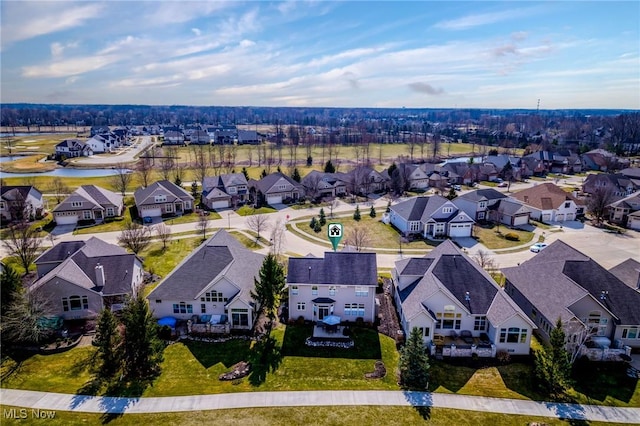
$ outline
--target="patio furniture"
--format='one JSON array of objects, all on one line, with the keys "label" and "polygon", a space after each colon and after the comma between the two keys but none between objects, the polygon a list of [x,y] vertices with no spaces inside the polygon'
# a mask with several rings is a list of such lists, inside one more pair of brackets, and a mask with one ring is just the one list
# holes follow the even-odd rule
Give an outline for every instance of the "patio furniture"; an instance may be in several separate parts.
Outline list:
[{"label": "patio furniture", "polygon": [[462,330],[460,334],[460,338],[467,344],[473,344],[473,337],[471,331],[467,330]]},{"label": "patio furniture", "polygon": [[491,340],[490,340],[488,335],[487,334],[483,332],[484,333],[480,333],[480,343],[484,345],[489,345],[491,344]]},{"label": "patio furniture", "polygon": [[444,336],[436,333],[435,335],[434,333],[433,342],[437,345],[443,345],[445,340]]},{"label": "patio furniture", "polygon": [[457,339],[458,335],[456,331],[455,330],[451,330],[449,333],[449,336],[453,339]]}]

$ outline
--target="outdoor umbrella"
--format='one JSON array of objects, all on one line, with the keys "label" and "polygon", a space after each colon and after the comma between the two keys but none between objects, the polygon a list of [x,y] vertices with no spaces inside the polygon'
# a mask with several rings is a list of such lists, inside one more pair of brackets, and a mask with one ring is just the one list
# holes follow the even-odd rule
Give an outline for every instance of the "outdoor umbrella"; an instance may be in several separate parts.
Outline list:
[{"label": "outdoor umbrella", "polygon": [[322,322],[328,325],[336,325],[340,324],[341,320],[342,319],[338,316],[334,315],[330,315],[323,318]]}]

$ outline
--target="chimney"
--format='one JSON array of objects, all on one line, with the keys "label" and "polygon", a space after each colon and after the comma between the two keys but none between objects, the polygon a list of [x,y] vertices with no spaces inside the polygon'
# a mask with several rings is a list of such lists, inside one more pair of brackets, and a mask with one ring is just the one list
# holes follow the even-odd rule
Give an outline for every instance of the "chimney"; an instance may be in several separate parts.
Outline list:
[{"label": "chimney", "polygon": [[104,287],[105,283],[105,278],[103,266],[98,263],[95,268],[96,278],[96,285],[99,287]]}]

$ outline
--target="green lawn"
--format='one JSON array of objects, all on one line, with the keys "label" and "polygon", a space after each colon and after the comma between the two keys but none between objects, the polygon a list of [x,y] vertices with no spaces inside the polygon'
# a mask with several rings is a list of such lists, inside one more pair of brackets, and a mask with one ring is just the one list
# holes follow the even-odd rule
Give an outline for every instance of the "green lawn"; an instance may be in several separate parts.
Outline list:
[{"label": "green lawn", "polygon": [[263,207],[256,209],[250,206],[246,205],[245,205],[236,210],[236,213],[241,216],[248,216],[252,215],[261,214],[273,213],[277,211],[278,210],[268,207]]},{"label": "green lawn", "polygon": [[[479,238],[479,242],[483,244],[490,249],[499,249],[516,247],[527,243],[531,241],[534,235],[533,232],[511,229],[503,225],[500,226],[500,230],[494,225],[481,226],[475,225],[473,232],[475,236]],[[508,240],[503,236],[508,233],[516,233],[519,237],[519,241],[514,241]]]},{"label": "green lawn", "polygon": [[[172,240],[168,241],[165,250],[161,242],[152,242],[149,246],[139,253],[140,257],[144,260],[143,265],[144,270],[148,272],[153,273],[162,277],[166,277],[177,265],[185,257],[201,244],[203,238],[199,237],[191,237]],[[148,285],[145,289],[146,293],[151,290]]]},{"label": "green lawn", "polygon": [[[93,424],[105,424],[120,426],[145,424],[156,425],[162,424],[167,425],[197,426],[205,424],[213,424],[221,426],[235,426],[241,424],[248,424],[258,426],[283,425],[340,425],[351,424],[365,426],[376,426],[388,424],[446,426],[455,425],[468,426],[488,425],[519,426],[537,423],[551,426],[583,424],[552,418],[499,414],[441,408],[417,409],[410,407],[382,406],[314,406],[312,407],[283,407],[228,409],[169,413],[145,414],[107,415],[56,411],[54,419],[46,419],[46,424],[54,426],[69,426]],[[16,420],[3,418],[3,424],[10,425],[26,424],[30,420]],[[593,426],[613,425],[612,423],[588,422]],[[20,408],[1,405],[0,409]],[[29,409],[27,415],[32,415]]]}]

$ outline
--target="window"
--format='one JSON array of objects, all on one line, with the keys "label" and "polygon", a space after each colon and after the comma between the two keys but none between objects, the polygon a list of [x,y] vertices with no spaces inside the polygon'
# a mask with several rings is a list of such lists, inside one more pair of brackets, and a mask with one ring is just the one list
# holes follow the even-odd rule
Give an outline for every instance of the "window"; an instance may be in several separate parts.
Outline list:
[{"label": "window", "polygon": [[298,302],[297,305],[297,310],[300,311],[305,311],[306,309],[306,303],[304,302]]},{"label": "window", "polygon": [[116,215],[114,213],[114,208],[112,207],[108,207],[106,210],[106,215],[108,216],[112,216]]},{"label": "window", "polygon": [[430,328],[426,327],[418,327],[419,332],[420,330],[420,335],[424,337],[429,337],[430,333]]},{"label": "window", "polygon": [[157,195],[154,197],[154,201],[157,203],[160,203],[168,201],[166,195]]},{"label": "window", "polygon": [[191,208],[191,202],[187,200],[188,201],[184,201],[184,209],[186,210],[190,210]]},{"label": "window", "polygon": [[73,201],[72,203],[71,201],[71,206],[74,207],[82,207],[82,202],[80,201]]},{"label": "window", "polygon": [[278,185],[278,189],[281,190],[285,190],[286,188],[286,184],[280,184],[282,185]]},{"label": "window", "polygon": [[201,305],[201,312],[202,314],[206,314],[206,305],[207,304],[203,303]]},{"label": "window", "polygon": [[209,292],[206,292],[200,299],[201,301],[212,302],[226,302],[227,298],[223,296],[223,294],[219,292],[213,291]]},{"label": "window", "polygon": [[331,296],[335,296],[336,294],[336,286],[330,286],[329,289],[329,295]]},{"label": "window", "polygon": [[479,220],[483,220],[485,217],[485,212],[478,212],[477,216]]},{"label": "window", "polygon": [[476,318],[475,316],[474,327],[474,331],[486,331],[486,316],[477,316]]},{"label": "window", "polygon": [[6,207],[6,205],[4,201],[0,201],[0,210],[4,210]]},{"label": "window", "polygon": [[345,303],[344,314],[345,316],[349,316],[364,317],[365,313],[365,305],[363,304],[351,303],[352,304],[347,303],[346,305]]},{"label": "window", "polygon": [[457,330],[461,328],[461,323],[462,313],[455,313],[455,306],[451,305],[445,305],[444,308],[444,313],[440,312],[436,313],[436,328],[449,329],[449,330],[453,329]]},{"label": "window", "polygon": [[355,296],[358,297],[367,297],[368,295],[368,288],[366,287],[356,287],[355,290]]},{"label": "window", "polygon": [[568,209],[569,207],[570,209],[570,205],[571,203],[569,202],[565,202],[564,204],[564,208]]},{"label": "window", "polygon": [[512,327],[507,329],[502,328],[500,331],[500,343],[525,343],[527,336],[527,329],[521,329]]},{"label": "window", "polygon": [[173,204],[169,203],[165,204],[165,210],[168,214],[169,213],[173,212],[173,206],[174,208]]},{"label": "window", "polygon": [[79,296],[75,295],[67,298],[62,298],[63,311],[68,311],[87,310],[89,307],[88,300],[88,296]]},{"label": "window", "polygon": [[[483,202],[479,202],[479,208],[481,209],[485,209],[486,207],[486,202],[482,201]],[[483,216],[484,218],[484,215]]]},{"label": "window", "polygon": [[248,327],[249,323],[248,318],[248,309],[231,309],[232,325],[235,327]]},{"label": "window", "polygon": [[92,217],[91,211],[89,211],[85,210],[84,212],[83,210],[83,219],[88,220],[90,220]]},{"label": "window", "polygon": [[235,187],[229,187],[228,189],[228,193],[231,194],[236,194],[236,192],[237,192]]},{"label": "window", "polygon": [[159,304],[163,302],[161,301],[163,300],[157,299],[156,298],[155,303]]},{"label": "window", "polygon": [[639,331],[638,327],[632,327],[630,328],[624,328],[622,332],[622,338],[625,339],[638,339],[640,338],[640,334],[637,332]]},{"label": "window", "polygon": [[443,213],[451,213],[453,212],[453,208],[451,207],[444,207],[442,210]]},{"label": "window", "polygon": [[312,295],[318,295],[318,286],[312,286]]},{"label": "window", "polygon": [[187,313],[192,314],[193,312],[193,305],[191,304],[186,304],[185,302],[181,302],[178,304],[173,304],[173,312],[176,314],[185,314]]},{"label": "window", "polygon": [[416,232],[420,230],[420,222],[416,221],[414,221],[409,223],[409,231],[412,232]]},{"label": "window", "polygon": [[297,295],[299,294],[299,290],[298,286],[292,286],[291,289],[291,295]]}]

